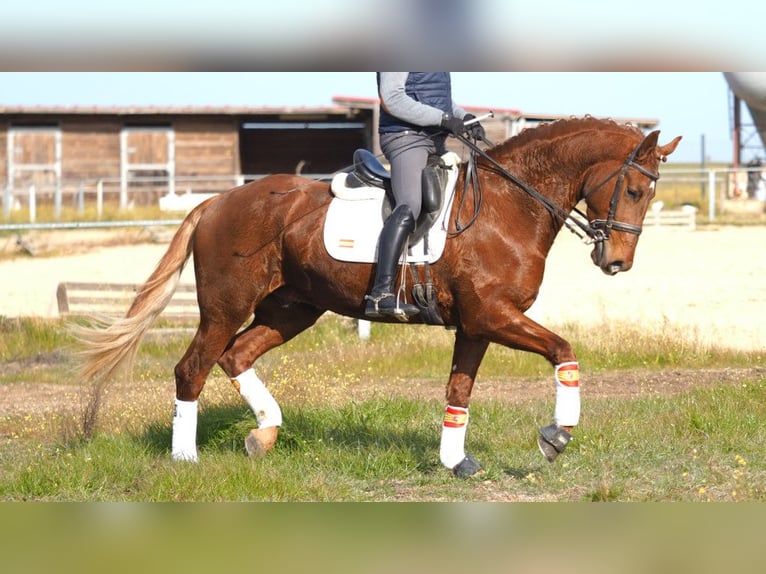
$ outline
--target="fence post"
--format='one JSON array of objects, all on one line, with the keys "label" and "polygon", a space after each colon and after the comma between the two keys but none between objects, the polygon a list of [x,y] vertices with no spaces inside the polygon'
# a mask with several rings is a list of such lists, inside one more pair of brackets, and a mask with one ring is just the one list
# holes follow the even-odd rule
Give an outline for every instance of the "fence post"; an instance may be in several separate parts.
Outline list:
[{"label": "fence post", "polygon": [[10,186],[10,182],[6,181],[4,186],[3,195],[3,209],[4,219],[10,219],[11,190]]},{"label": "fence post", "polygon": [[367,340],[370,338],[371,330],[371,322],[366,320],[361,320],[361,318],[358,322],[358,335],[361,340]]},{"label": "fence post", "polygon": [[101,221],[103,209],[103,180],[99,179],[96,186],[97,204],[97,219]]},{"label": "fence post", "polygon": [[77,209],[79,214],[83,214],[85,210],[84,199],[84,184],[83,180],[80,180],[79,183],[77,195]]},{"label": "fence post", "polygon": [[715,182],[716,174],[715,170],[710,169],[708,173],[709,187],[708,191],[709,207],[709,221],[712,222],[715,220],[715,211],[716,191]]},{"label": "fence post", "polygon": [[54,190],[54,217],[55,221],[59,221],[61,219],[62,209],[62,185],[57,185]]},{"label": "fence post", "polygon": [[28,191],[29,209],[29,219],[30,223],[34,223],[36,220],[36,188],[34,184],[30,184]]}]

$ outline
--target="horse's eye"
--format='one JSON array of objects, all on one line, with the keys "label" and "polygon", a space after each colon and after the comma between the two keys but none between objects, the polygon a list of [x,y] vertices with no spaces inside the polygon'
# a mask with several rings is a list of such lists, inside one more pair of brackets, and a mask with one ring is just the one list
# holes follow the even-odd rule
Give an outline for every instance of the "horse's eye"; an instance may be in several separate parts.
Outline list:
[{"label": "horse's eye", "polygon": [[637,190],[631,188],[627,188],[626,192],[629,197],[637,201],[641,196],[641,192]]}]

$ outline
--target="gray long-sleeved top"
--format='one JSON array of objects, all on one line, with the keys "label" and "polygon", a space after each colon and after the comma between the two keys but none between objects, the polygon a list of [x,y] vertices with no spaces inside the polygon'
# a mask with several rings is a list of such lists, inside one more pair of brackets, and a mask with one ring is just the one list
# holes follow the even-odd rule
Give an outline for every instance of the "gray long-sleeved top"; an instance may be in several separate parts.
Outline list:
[{"label": "gray long-sleeved top", "polygon": [[[436,108],[419,102],[407,95],[405,86],[409,72],[381,72],[379,90],[382,103],[391,115],[410,123],[421,126],[437,126],[441,123],[443,112]],[[455,117],[463,118],[467,113],[453,101],[452,106],[452,113]]]}]

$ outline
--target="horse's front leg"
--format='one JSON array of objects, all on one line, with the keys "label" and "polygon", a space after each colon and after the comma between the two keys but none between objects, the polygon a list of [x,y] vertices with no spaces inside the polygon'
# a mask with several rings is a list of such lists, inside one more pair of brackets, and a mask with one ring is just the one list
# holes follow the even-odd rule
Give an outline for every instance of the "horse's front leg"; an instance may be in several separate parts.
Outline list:
[{"label": "horse's front leg", "polygon": [[457,477],[465,478],[473,475],[481,470],[480,464],[470,455],[466,455],[464,447],[468,420],[468,407],[476,375],[480,364],[488,347],[489,341],[479,338],[468,337],[461,329],[456,334],[451,371],[446,391],[447,404],[444,415],[440,448],[440,459],[443,465],[452,470]]},{"label": "horse's front leg", "polygon": [[556,388],[556,399],[554,413],[554,423],[539,429],[538,444],[541,452],[550,463],[563,452],[570,440],[573,427],[579,423],[580,412],[579,364],[570,343],[518,311],[512,313],[503,326],[494,328],[491,340],[512,348],[536,353],[546,358],[554,368],[554,376]]}]

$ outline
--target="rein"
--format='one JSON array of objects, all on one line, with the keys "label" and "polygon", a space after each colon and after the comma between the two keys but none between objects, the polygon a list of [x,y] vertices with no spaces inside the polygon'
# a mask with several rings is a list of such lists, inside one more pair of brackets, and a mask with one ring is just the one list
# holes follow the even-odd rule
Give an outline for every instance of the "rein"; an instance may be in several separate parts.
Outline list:
[{"label": "rein", "polygon": [[[459,140],[471,149],[464,185],[464,197],[468,183],[469,171],[474,188],[478,188],[478,177],[475,156],[478,155],[491,164],[495,171],[519,187],[531,197],[543,205],[554,218],[560,219],[567,228],[581,239],[586,236],[591,240],[587,243],[601,243],[609,239],[612,229],[638,235],[642,232],[643,227],[614,220],[621,186],[628,169],[633,168],[654,181],[659,179],[659,174],[651,171],[634,162],[641,145],[641,141],[621,166],[619,175],[610,202],[609,212],[606,219],[598,219],[588,222],[585,214],[576,207],[568,212],[528,184],[511,173],[468,138],[463,136],[458,136]],[[467,226],[459,226],[456,221],[457,235],[475,222],[481,201],[475,203],[474,214]],[[601,188],[602,184],[585,194],[582,199],[586,199]],[[480,201],[481,195],[480,188],[477,195]],[[573,217],[574,212],[580,217]]]},{"label": "rein", "polygon": [[[456,236],[462,233],[472,226],[476,221],[480,212],[482,201],[482,192],[475,158],[476,154],[472,152],[469,157],[463,184],[463,192],[459,201],[455,217],[455,232],[447,232],[451,236]],[[468,193],[469,187],[474,191],[474,211],[468,222],[464,225],[460,223],[459,219],[461,211]]]}]

